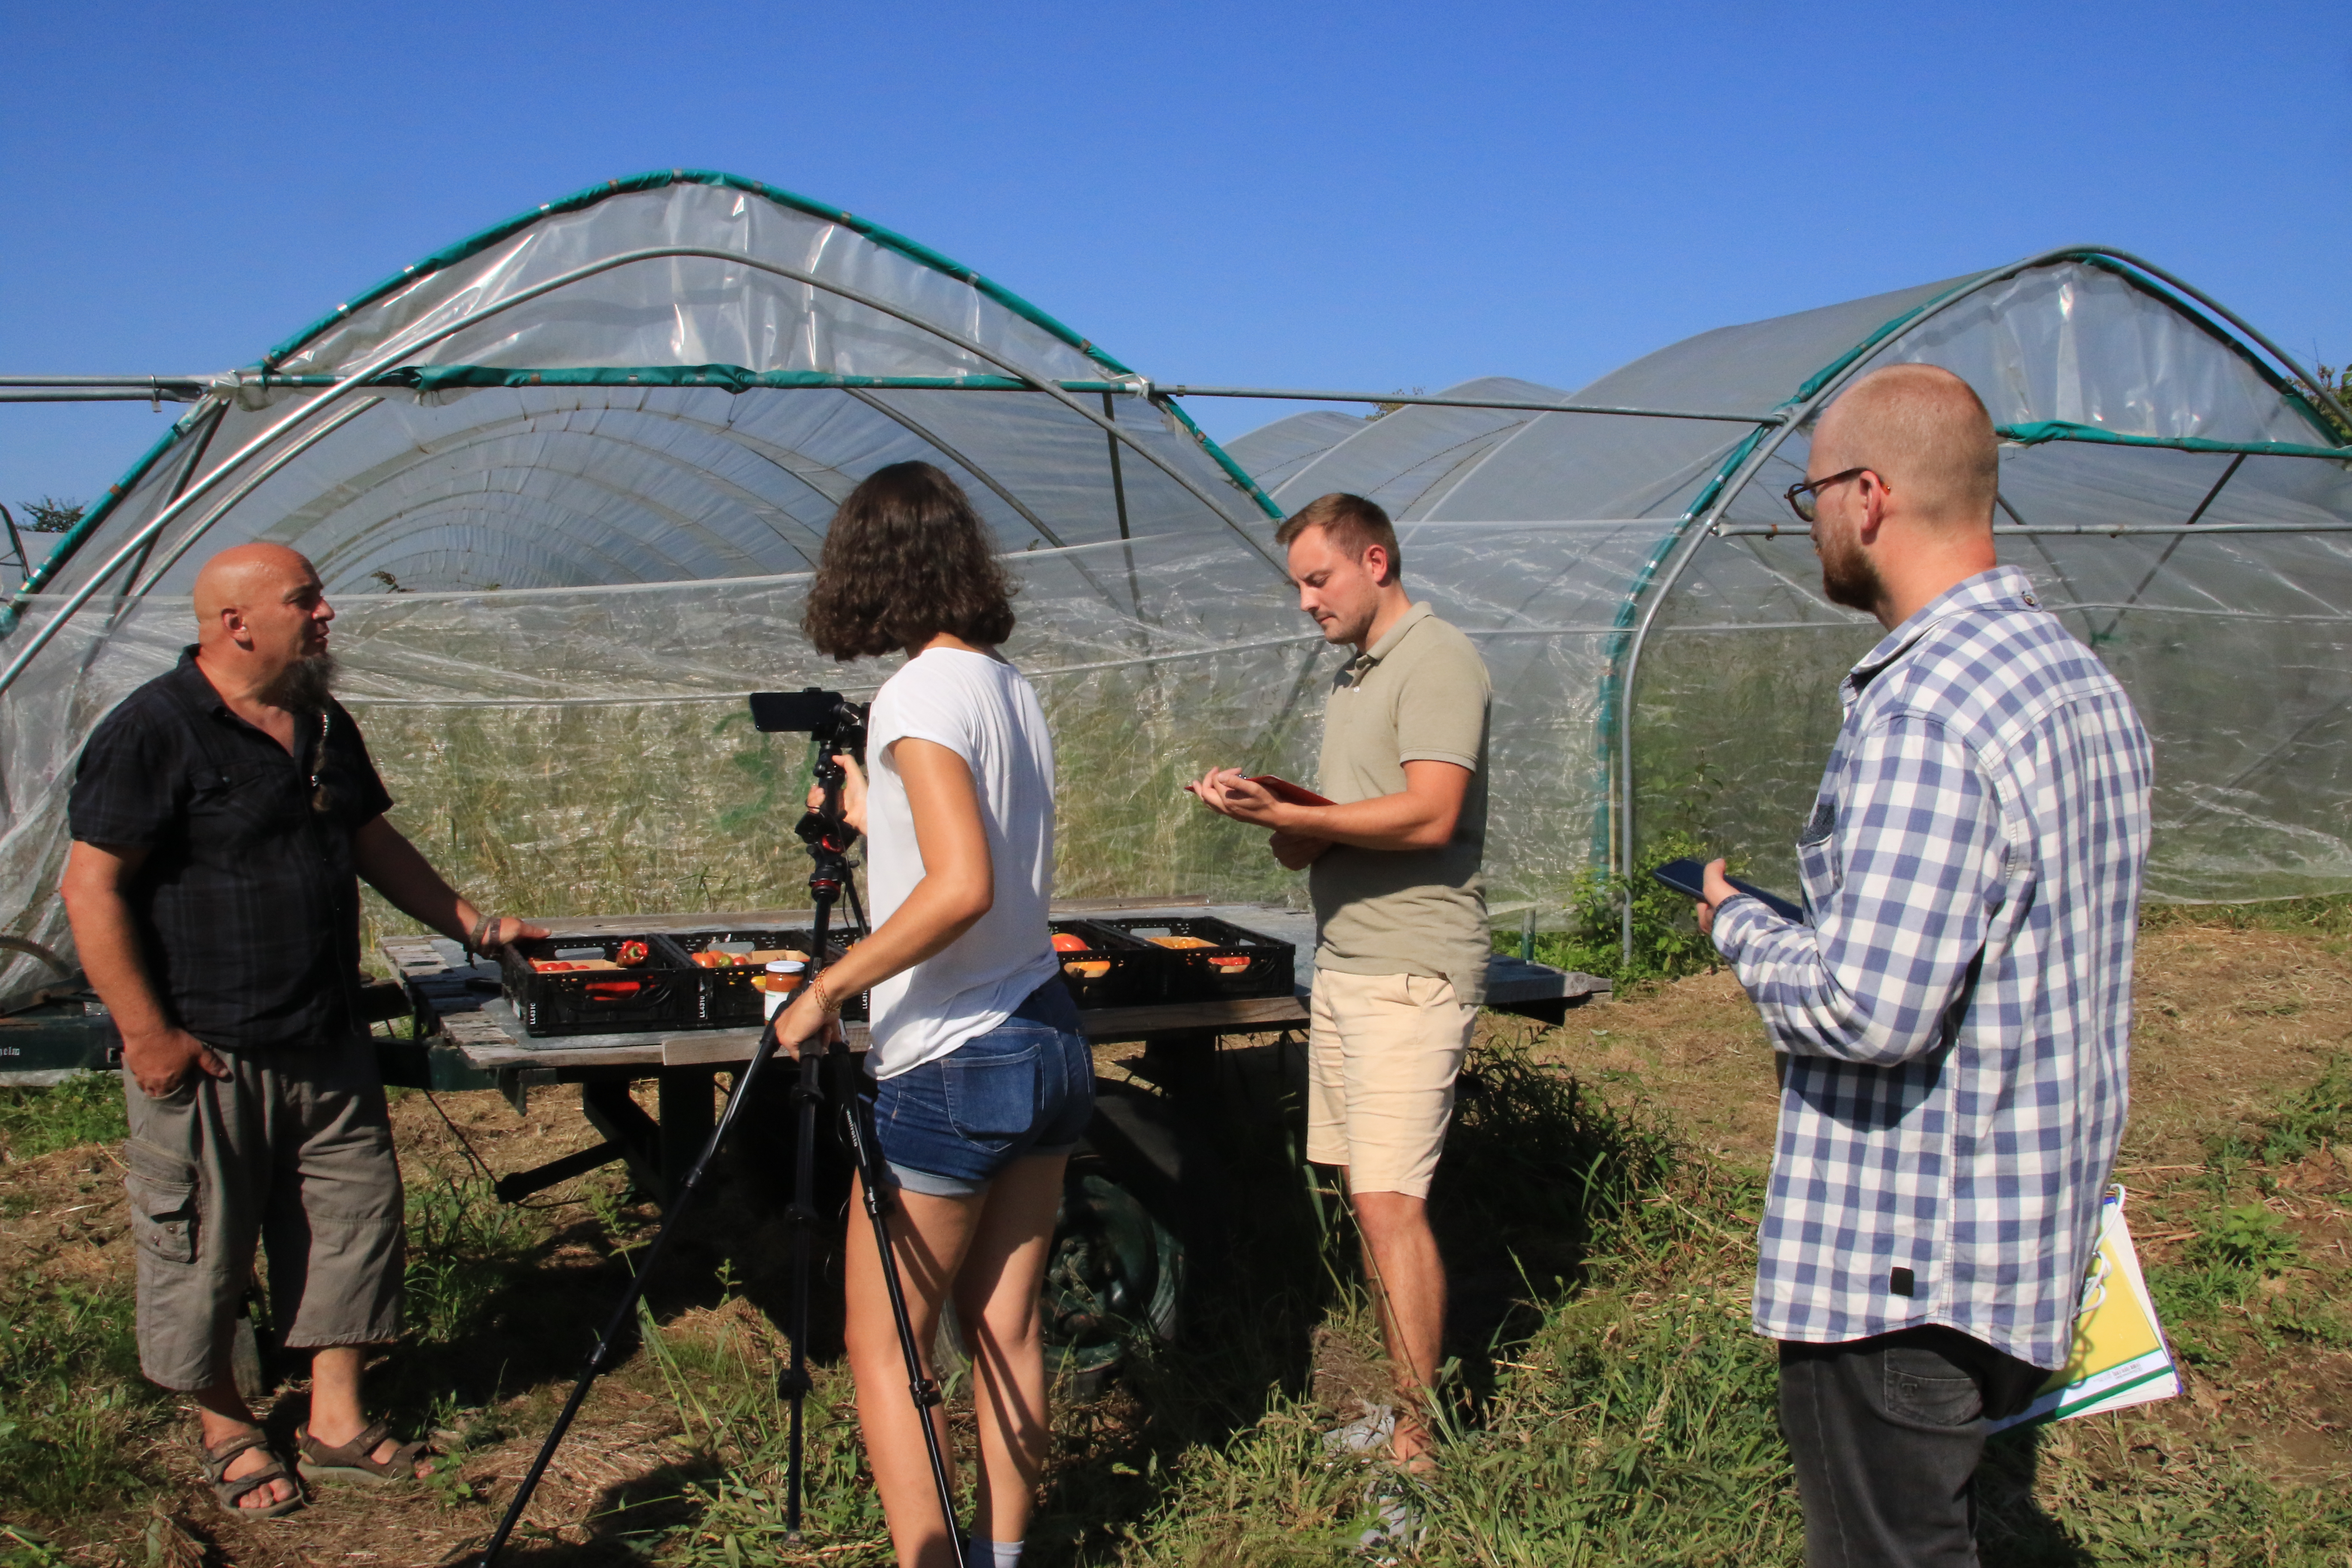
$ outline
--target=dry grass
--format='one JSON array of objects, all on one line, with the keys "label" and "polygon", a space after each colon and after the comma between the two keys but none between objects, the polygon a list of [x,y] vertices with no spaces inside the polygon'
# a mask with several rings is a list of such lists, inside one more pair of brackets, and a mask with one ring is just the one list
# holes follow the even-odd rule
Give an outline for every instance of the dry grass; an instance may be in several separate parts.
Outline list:
[{"label": "dry grass", "polygon": [[[2189,1397],[2125,1416],[2070,1423],[2003,1459],[1995,1482],[2012,1563],[2335,1561],[2308,1554],[2318,1494],[2352,1474],[2352,1327],[2340,1310],[2352,1267],[2352,1154],[2327,1142],[2273,1165],[2247,1152],[2264,1121],[2352,1044],[2352,961],[2330,932],[2167,918],[2145,932],[2138,972],[2134,1110],[2122,1164],[2143,1249],[2189,1363]],[[1685,1142],[1685,1164],[1621,1218],[1548,1254],[1533,1222],[1501,1247],[1493,1186],[1457,1186],[1450,1242],[1468,1326],[1459,1336],[1477,1415],[1439,1562],[1543,1561],[1531,1476],[1583,1474],[1546,1436],[1574,1432],[1580,1453],[1645,1453],[1662,1531],[1736,1468],[1747,1512],[1684,1516],[1721,1561],[1785,1562],[1792,1508],[1754,1426],[1699,1421],[1692,1367],[1758,1398],[1759,1351],[1740,1331],[1754,1178],[1769,1163],[1774,1112],[1771,1056],[1735,984],[1717,973],[1593,1003],[1556,1031],[1490,1018],[1490,1037],[1575,1075],[1619,1108],[1662,1107]],[[397,1099],[394,1123],[415,1201],[446,1201],[482,1267],[456,1276],[451,1339],[401,1347],[375,1375],[378,1393],[405,1426],[434,1426],[455,1460],[441,1486],[396,1496],[341,1490],[285,1522],[229,1519],[196,1480],[184,1416],[114,1373],[90,1375],[92,1401],[116,1388],[117,1490],[68,1515],[0,1516],[48,1540],[38,1551],[0,1538],[0,1563],[171,1563],[407,1565],[444,1563],[479,1540],[537,1445],[650,1212],[628,1207],[611,1172],[585,1177],[497,1230],[470,1198],[465,1153],[423,1095]],[[1317,1241],[1303,1193],[1258,1206],[1256,1242],[1202,1277],[1240,1312],[1213,1340],[1060,1416],[1055,1486],[1034,1549],[1040,1562],[1330,1562],[1359,1503],[1318,1456],[1313,1434],[1381,1390],[1381,1371],[1341,1245]],[[754,1194],[729,1193],[650,1302],[662,1354],[639,1353],[601,1384],[532,1510],[540,1535],[513,1559],[545,1568],[604,1563],[728,1563],[727,1532],[759,1518],[771,1450],[742,1412],[766,1408],[779,1252]],[[120,1302],[131,1275],[116,1160],[99,1145],[0,1163],[0,1280]],[[525,1168],[594,1141],[570,1090],[538,1089],[524,1118],[490,1093],[441,1096],[453,1120],[499,1173]],[[834,1448],[829,1489],[843,1512],[795,1556],[739,1535],[741,1562],[879,1563],[853,1450]],[[2272,1267],[2225,1267],[2213,1250],[2225,1214],[2251,1207],[2287,1239]],[[1608,1378],[1640,1409],[1621,1432],[1595,1413]],[[299,1383],[280,1394],[272,1425],[289,1429],[303,1407]],[[1623,1561],[1602,1525],[1595,1515],[1589,1560]],[[1480,1148],[1507,1152],[1517,1134],[1504,1125]],[[755,1490],[710,1496],[721,1475]],[[827,1367],[820,1402],[845,1392]]]}]

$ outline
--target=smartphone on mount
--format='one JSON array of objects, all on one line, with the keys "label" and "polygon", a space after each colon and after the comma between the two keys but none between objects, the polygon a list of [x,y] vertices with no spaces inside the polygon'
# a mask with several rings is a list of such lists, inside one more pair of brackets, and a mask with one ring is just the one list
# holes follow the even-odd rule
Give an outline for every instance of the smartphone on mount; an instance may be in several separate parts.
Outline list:
[{"label": "smartphone on mount", "polygon": [[[1652,875],[1668,888],[1699,900],[1704,900],[1704,871],[1706,863],[1695,858],[1681,858],[1667,862],[1653,868]],[[1739,892],[1757,898],[1783,919],[1801,923],[1806,923],[1806,916],[1799,905],[1737,878],[1726,878],[1732,887]]]}]

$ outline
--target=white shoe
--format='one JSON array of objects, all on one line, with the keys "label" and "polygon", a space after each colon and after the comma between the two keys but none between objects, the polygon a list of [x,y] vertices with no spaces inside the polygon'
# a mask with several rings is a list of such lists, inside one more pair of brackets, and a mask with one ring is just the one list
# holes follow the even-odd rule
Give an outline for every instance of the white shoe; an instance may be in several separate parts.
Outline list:
[{"label": "white shoe", "polygon": [[1360,1407],[1364,1413],[1360,1417],[1322,1434],[1322,1442],[1327,1449],[1336,1454],[1367,1455],[1387,1449],[1391,1446],[1395,1424],[1395,1414],[1393,1406],[1360,1402]]},{"label": "white shoe", "polygon": [[1382,1568],[1394,1568],[1402,1556],[1416,1554],[1428,1528],[1423,1513],[1408,1497],[1396,1490],[1391,1478],[1377,1477],[1364,1487],[1363,1499],[1376,1509],[1380,1521],[1360,1532],[1357,1545],[1358,1551],[1372,1558]]}]

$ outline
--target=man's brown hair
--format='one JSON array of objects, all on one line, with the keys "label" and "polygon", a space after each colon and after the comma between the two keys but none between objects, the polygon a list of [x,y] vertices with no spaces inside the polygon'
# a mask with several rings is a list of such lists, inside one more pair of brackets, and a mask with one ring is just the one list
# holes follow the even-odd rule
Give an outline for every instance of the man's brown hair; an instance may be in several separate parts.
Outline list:
[{"label": "man's brown hair", "polygon": [[1402,554],[1395,529],[1384,510],[1366,498],[1347,492],[1331,492],[1318,499],[1285,521],[1276,531],[1276,542],[1286,549],[1308,529],[1320,528],[1332,546],[1360,563],[1370,548],[1377,545],[1386,552],[1392,577],[1402,577]]},{"label": "man's brown hair", "polygon": [[830,525],[801,626],[819,652],[842,660],[917,648],[942,631],[982,647],[1003,643],[1014,628],[1013,584],[996,556],[989,532],[961,489],[946,473],[926,462],[910,461],[884,466],[857,486],[843,502]]},{"label": "man's brown hair", "polygon": [[1830,468],[1870,467],[1897,491],[1906,489],[1924,520],[1948,526],[1990,526],[2000,481],[1999,441],[1990,416],[1977,393],[1957,374],[1932,364],[1905,363],[1872,370],[1838,396],[1823,415],[1814,438]]}]

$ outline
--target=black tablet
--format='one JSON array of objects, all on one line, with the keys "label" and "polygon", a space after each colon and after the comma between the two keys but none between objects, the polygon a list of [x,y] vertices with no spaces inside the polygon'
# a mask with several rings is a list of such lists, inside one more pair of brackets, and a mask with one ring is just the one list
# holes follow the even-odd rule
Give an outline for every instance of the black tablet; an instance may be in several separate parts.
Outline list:
[{"label": "black tablet", "polygon": [[[1704,862],[1694,858],[1681,858],[1653,868],[1652,875],[1667,887],[1698,900],[1704,899]],[[1783,919],[1802,923],[1805,919],[1802,910],[1796,904],[1738,879],[1726,878],[1738,891],[1755,897]]]}]

